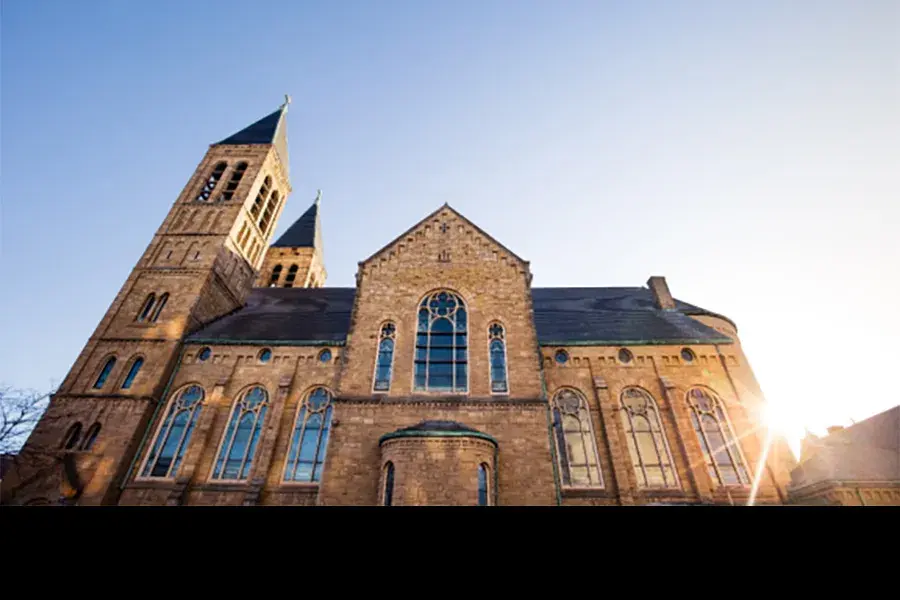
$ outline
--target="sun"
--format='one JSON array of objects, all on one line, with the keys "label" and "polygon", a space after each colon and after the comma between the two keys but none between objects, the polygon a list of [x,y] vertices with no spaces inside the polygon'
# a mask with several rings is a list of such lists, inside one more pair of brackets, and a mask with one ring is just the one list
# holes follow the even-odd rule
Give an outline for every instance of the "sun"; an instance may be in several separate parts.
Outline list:
[{"label": "sun", "polygon": [[766,402],[763,409],[763,417],[765,425],[775,435],[785,438],[793,453],[799,460],[801,443],[807,431],[807,425],[803,420],[799,411],[785,404]]}]

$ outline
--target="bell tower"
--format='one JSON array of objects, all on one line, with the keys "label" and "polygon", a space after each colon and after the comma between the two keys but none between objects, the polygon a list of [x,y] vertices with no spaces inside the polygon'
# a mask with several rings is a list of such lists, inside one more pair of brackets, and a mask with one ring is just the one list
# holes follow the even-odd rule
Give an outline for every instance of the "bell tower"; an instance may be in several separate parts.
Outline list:
[{"label": "bell tower", "polygon": [[142,436],[178,361],[183,339],[201,326],[242,306],[257,276],[290,188],[286,120],[289,98],[273,112],[210,147],[94,331],[20,453],[17,466],[3,481],[2,501],[17,504],[32,500],[85,504],[113,503]]},{"label": "bell tower", "polygon": [[268,250],[256,283],[256,287],[324,287],[327,273],[324,266],[323,247],[319,210],[321,199],[320,189],[312,206],[304,212],[292,226],[286,230]]}]

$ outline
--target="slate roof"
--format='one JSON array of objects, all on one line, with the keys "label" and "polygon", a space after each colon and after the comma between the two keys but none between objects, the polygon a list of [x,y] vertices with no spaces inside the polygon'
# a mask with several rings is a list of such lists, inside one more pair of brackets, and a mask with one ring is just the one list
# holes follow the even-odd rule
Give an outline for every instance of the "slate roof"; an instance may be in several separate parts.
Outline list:
[{"label": "slate roof", "polygon": [[469,432],[477,432],[477,430],[456,421],[448,420],[424,420],[415,425],[396,430],[397,432],[414,431],[446,431]]},{"label": "slate roof", "polygon": [[[646,288],[533,288],[535,320],[539,343],[545,345],[581,344],[593,345],[690,344],[732,343],[730,338],[686,316],[685,310],[714,314],[676,300],[676,310],[660,310],[656,308],[650,290]],[[189,341],[249,343],[253,342],[341,344],[345,339],[348,331],[356,288],[326,288],[257,288],[252,291],[245,307],[213,322],[190,336]]]},{"label": "slate roof", "polygon": [[320,229],[318,215],[318,203],[315,203],[300,216],[272,245],[274,247],[316,247],[317,237],[320,237]]},{"label": "slate roof", "polygon": [[285,171],[289,175],[286,117],[287,111],[287,105],[285,104],[275,111],[219,142],[213,145],[274,144],[280,160]]},{"label": "slate roof", "polygon": [[189,342],[203,341],[213,343],[248,343],[259,342],[301,345],[330,344],[343,344],[348,331],[356,288],[257,288],[251,292],[244,307],[209,324],[187,338]]},{"label": "slate roof", "polygon": [[791,472],[791,486],[797,488],[827,481],[857,482],[866,481],[900,481],[900,405],[810,443],[812,447],[809,455]]}]

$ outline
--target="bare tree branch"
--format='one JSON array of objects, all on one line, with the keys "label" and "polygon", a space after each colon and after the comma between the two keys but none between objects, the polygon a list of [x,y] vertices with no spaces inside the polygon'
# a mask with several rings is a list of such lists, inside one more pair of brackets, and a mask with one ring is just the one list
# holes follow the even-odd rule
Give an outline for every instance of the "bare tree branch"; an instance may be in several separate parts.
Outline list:
[{"label": "bare tree branch", "polygon": [[44,392],[20,389],[4,384],[0,384],[0,453],[4,454],[17,452],[22,446],[47,409],[52,391]]}]

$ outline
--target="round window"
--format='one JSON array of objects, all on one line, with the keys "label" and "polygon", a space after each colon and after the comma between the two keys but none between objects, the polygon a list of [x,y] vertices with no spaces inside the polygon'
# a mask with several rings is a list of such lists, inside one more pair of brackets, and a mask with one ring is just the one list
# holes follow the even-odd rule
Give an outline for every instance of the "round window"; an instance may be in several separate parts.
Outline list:
[{"label": "round window", "polygon": [[259,354],[259,361],[263,363],[268,363],[272,356],[272,351],[269,349],[263,349]]},{"label": "round window", "polygon": [[209,359],[211,355],[211,350],[209,347],[205,347],[200,351],[198,355],[198,359],[202,362],[203,362]]},{"label": "round window", "polygon": [[633,356],[632,352],[625,348],[621,348],[618,353],[618,358],[621,363],[628,364],[633,360]]},{"label": "round window", "polygon": [[318,358],[322,363],[326,363],[330,361],[332,357],[332,352],[328,349],[324,349],[326,350],[321,351]]},{"label": "round window", "polygon": [[561,349],[556,351],[555,355],[555,359],[557,363],[561,364],[565,364],[569,359],[568,353],[564,350]]},{"label": "round window", "polygon": [[681,351],[681,357],[684,361],[689,363],[695,361],[695,355],[691,349],[687,348],[683,348]]}]

